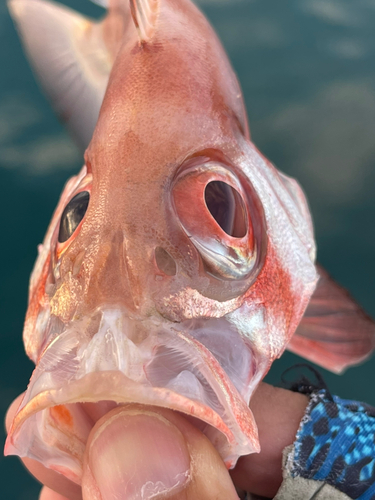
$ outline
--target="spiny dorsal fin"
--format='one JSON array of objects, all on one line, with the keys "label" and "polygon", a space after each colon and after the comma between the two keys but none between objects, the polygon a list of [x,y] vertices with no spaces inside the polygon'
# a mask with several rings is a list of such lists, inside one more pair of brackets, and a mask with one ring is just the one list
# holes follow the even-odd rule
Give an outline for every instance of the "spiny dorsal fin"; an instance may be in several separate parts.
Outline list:
[{"label": "spiny dorsal fin", "polygon": [[56,112],[65,123],[82,149],[86,148],[90,140],[97,121],[113,61],[110,53],[103,39],[100,24],[93,22],[80,14],[64,6],[43,0],[8,0],[8,6],[20,34],[28,56],[39,79]]},{"label": "spiny dorsal fin", "polygon": [[159,8],[160,0],[130,0],[130,6],[133,19],[141,40],[141,42],[146,42],[150,40],[154,34],[156,25]]}]

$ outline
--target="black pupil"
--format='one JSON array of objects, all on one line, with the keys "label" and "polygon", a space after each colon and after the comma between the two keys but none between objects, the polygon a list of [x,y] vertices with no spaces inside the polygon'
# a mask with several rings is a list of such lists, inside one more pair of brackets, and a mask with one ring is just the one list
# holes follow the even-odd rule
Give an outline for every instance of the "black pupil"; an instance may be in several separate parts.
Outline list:
[{"label": "black pupil", "polygon": [[239,238],[243,238],[247,232],[247,222],[244,204],[240,194],[236,190],[226,183],[221,181],[213,181],[208,183],[205,189],[205,202],[208,209],[213,217],[225,233],[232,237]]},{"label": "black pupil", "polygon": [[82,220],[85,215],[89,203],[90,195],[88,191],[84,191],[79,193],[74,197],[70,201],[65,208],[62,215],[60,225],[58,240],[61,243],[67,241],[72,235]]}]

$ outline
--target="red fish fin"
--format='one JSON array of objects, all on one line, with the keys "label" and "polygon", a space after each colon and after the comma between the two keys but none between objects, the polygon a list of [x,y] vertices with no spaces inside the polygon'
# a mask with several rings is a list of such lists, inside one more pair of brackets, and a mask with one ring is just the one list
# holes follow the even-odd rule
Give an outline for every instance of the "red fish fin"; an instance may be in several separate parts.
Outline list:
[{"label": "red fish fin", "polygon": [[59,116],[66,124],[81,147],[85,149],[90,141],[97,119],[106,88],[112,64],[112,59],[102,35],[101,25],[92,21],[64,6],[41,0],[8,0],[9,9],[20,33],[24,47],[43,88]]},{"label": "red fish fin", "polygon": [[304,316],[296,332],[288,345],[287,349],[319,365],[336,373],[340,373],[350,366],[360,363],[371,354],[375,347],[375,325],[373,321],[350,296],[346,290],[333,281],[325,271],[319,267],[318,269],[320,277],[316,290],[308,306]]},{"label": "red fish fin", "polygon": [[135,25],[138,31],[141,41],[145,42],[149,41],[152,37],[155,31],[159,7],[160,0],[130,0],[130,6],[133,19]]}]

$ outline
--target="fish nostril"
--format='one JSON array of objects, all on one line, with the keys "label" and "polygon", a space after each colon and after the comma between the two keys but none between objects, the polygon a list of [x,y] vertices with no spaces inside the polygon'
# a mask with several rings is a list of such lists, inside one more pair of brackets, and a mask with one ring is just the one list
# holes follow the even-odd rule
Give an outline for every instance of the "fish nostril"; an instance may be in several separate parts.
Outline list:
[{"label": "fish nostril", "polygon": [[172,276],[176,275],[177,267],[175,261],[168,252],[161,247],[156,247],[155,252],[155,260],[158,267],[160,271],[164,273],[165,275]]}]

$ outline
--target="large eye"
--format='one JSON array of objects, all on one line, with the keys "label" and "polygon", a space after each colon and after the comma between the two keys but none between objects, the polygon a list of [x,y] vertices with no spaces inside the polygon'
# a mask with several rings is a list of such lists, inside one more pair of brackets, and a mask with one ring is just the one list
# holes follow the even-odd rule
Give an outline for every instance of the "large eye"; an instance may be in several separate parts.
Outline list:
[{"label": "large eye", "polygon": [[181,171],[178,175],[173,186],[173,199],[175,211],[184,230],[200,254],[207,273],[221,279],[228,280],[246,280],[259,270],[260,244],[259,231],[254,232],[254,228],[258,228],[259,211],[255,208],[249,192],[245,191],[238,177],[228,168],[220,163],[212,162],[190,166]]},{"label": "large eye", "polygon": [[72,198],[65,208],[62,215],[61,219],[58,240],[60,244],[68,240],[72,235],[84,217],[88,207],[90,196],[89,191],[82,191]]}]

